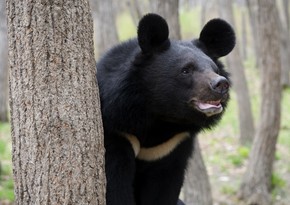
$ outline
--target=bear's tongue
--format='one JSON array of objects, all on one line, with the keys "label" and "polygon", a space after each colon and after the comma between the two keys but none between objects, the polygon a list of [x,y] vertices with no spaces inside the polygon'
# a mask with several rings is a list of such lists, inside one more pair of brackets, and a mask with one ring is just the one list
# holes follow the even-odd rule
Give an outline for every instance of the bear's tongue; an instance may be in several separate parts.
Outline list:
[{"label": "bear's tongue", "polygon": [[205,102],[199,102],[197,103],[198,107],[202,110],[204,110],[212,108],[220,108],[221,106],[220,101],[209,101]]}]

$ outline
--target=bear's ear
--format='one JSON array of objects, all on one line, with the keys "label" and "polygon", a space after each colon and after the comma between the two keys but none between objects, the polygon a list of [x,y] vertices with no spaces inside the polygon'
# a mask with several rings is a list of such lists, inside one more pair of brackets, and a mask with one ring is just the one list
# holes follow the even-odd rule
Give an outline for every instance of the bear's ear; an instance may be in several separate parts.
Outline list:
[{"label": "bear's ear", "polygon": [[139,45],[141,49],[144,54],[149,54],[155,52],[153,51],[163,50],[169,47],[170,46],[170,42],[168,38],[169,34],[169,31],[167,23],[162,17],[156,14],[151,14],[146,15],[140,20],[137,33],[138,33],[138,39]]},{"label": "bear's ear", "polygon": [[203,43],[209,53],[212,57],[217,58],[224,56],[231,52],[235,45],[236,40],[235,35],[235,33],[232,27],[225,21],[221,19],[212,19],[204,26],[200,34],[199,41]]}]

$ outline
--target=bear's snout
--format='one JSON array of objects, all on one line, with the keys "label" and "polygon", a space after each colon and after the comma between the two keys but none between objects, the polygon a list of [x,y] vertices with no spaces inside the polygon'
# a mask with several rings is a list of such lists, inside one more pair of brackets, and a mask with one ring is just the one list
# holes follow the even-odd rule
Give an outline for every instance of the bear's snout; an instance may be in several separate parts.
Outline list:
[{"label": "bear's snout", "polygon": [[223,95],[227,93],[229,89],[230,83],[229,85],[229,81],[226,78],[222,76],[219,76],[217,77],[210,82],[211,89],[216,92]]}]

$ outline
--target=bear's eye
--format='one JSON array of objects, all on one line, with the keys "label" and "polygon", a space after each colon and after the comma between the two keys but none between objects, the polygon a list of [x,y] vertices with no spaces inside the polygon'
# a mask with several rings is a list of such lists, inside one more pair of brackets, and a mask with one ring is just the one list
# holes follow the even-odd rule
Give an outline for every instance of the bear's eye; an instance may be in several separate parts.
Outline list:
[{"label": "bear's eye", "polygon": [[190,67],[184,67],[183,69],[182,67],[181,73],[185,75],[190,74],[192,70]]}]

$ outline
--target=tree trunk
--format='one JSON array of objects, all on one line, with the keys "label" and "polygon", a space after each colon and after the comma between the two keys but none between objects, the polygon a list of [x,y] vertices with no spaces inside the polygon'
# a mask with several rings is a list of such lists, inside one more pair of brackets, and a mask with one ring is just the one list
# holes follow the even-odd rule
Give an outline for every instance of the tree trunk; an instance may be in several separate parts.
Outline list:
[{"label": "tree trunk", "polygon": [[157,13],[167,20],[169,26],[170,34],[169,34],[171,39],[173,39],[177,40],[181,39],[180,25],[179,22],[179,0],[165,0],[167,1],[161,0],[151,0],[150,2],[152,7],[153,8],[151,8],[153,12]]},{"label": "tree trunk", "polygon": [[260,59],[262,83],[261,117],[260,122],[252,148],[248,165],[240,190],[239,197],[246,200],[247,198],[249,204],[266,205],[270,204],[270,183],[275,153],[275,149],[280,126],[281,105],[281,85],[280,81],[281,75],[280,46],[279,21],[278,11],[276,6],[276,2],[271,0],[258,0],[259,11],[258,9],[260,42]]},{"label": "tree trunk", "polygon": [[201,1],[201,25],[205,25],[206,23],[207,8],[208,1]]},{"label": "tree trunk", "polygon": [[194,153],[193,158],[190,162],[187,171],[187,173],[184,184],[184,192],[183,190],[184,196],[184,200],[185,204],[192,205],[212,205],[213,203],[210,184],[209,182],[207,173],[206,168],[203,161],[199,144],[198,139],[197,137],[194,144]]},{"label": "tree trunk", "polygon": [[290,85],[290,78],[289,80],[290,70],[289,66],[290,62],[290,49],[289,30],[289,1],[287,0],[283,0],[283,6],[282,11],[278,13],[281,13],[280,17],[281,17],[281,43],[281,64],[282,68],[281,77],[281,83],[284,88],[289,87]]},{"label": "tree trunk", "polygon": [[7,122],[8,120],[8,67],[7,62],[8,64],[7,57],[8,59],[7,37],[6,16],[5,7],[6,9],[5,1],[1,1],[0,4],[0,122]]},{"label": "tree trunk", "polygon": [[281,48],[281,83],[282,87],[286,88],[290,86],[290,78],[289,80],[290,70],[289,66],[290,64],[290,45],[289,34],[286,29],[285,26],[280,23],[280,27],[281,43],[280,50]]},{"label": "tree trunk", "polygon": [[257,39],[259,38],[257,26],[258,26],[258,20],[257,13],[258,8],[257,3],[258,0],[245,0],[247,1],[247,5],[249,14],[252,34],[252,40],[254,47],[256,63],[258,67],[258,60],[260,55],[259,52],[259,48],[258,41]]},{"label": "tree trunk", "polygon": [[[240,143],[243,145],[247,145],[252,143],[254,135],[254,125],[252,113],[249,93],[247,83],[242,60],[239,50],[239,44],[237,43],[235,48],[227,58],[228,66],[232,74],[233,86],[235,92],[238,103],[239,124],[240,132]],[[235,27],[232,4],[232,0],[220,0],[220,7],[222,11],[223,17],[234,27]]]},{"label": "tree trunk", "polygon": [[95,33],[95,37],[97,56],[101,56],[102,55],[110,48],[118,43],[118,38],[117,29],[115,21],[115,17],[114,1],[116,4],[116,1],[110,0],[89,0],[91,1],[94,20]]},{"label": "tree trunk", "polygon": [[285,18],[284,16],[285,20],[285,23],[288,34],[289,34],[289,25],[290,27],[289,20],[289,0],[283,0],[283,7],[284,13],[283,11]]},{"label": "tree trunk", "polygon": [[[141,7],[144,13],[145,8],[143,7],[145,6],[143,0],[142,2],[137,0],[127,0],[127,2],[131,16],[136,27],[137,25],[138,27],[138,23],[140,19],[141,19],[143,15],[141,11]],[[143,5],[140,5],[141,4]]]},{"label": "tree trunk", "polygon": [[241,36],[242,40],[241,44],[242,48],[242,58],[243,60],[247,60],[247,46],[248,48],[247,39],[247,16],[245,11],[242,7],[242,14],[241,12],[242,18],[242,24],[241,22],[242,28],[242,32]]},{"label": "tree trunk", "polygon": [[13,0],[7,0],[10,76],[9,84],[11,113],[13,169],[16,196],[15,203],[20,205],[67,204],[105,204],[105,183],[103,133],[97,84],[96,85],[95,63],[93,51],[93,26],[88,1],[70,1],[60,0],[56,1],[44,0],[40,1],[34,0],[27,1]]}]

